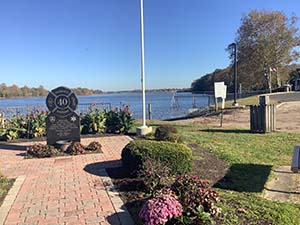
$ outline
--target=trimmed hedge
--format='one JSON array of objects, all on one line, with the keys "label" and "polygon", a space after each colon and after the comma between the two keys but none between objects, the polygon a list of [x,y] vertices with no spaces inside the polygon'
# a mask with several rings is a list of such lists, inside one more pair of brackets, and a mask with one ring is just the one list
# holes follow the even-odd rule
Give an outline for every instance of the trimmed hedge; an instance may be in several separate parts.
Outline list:
[{"label": "trimmed hedge", "polygon": [[161,125],[156,128],[155,135],[154,135],[156,140],[161,141],[168,141],[172,142],[181,143],[183,142],[181,135],[177,133],[177,129],[174,127],[170,125]]},{"label": "trimmed hedge", "polygon": [[126,145],[122,152],[122,158],[123,166],[131,173],[136,174],[140,168],[142,168],[143,164],[146,159],[157,159],[162,163],[168,166],[172,175],[181,174],[186,173],[191,171],[192,165],[192,150],[186,146],[182,144],[175,143],[169,142],[164,142],[145,140],[135,140],[130,143]]}]

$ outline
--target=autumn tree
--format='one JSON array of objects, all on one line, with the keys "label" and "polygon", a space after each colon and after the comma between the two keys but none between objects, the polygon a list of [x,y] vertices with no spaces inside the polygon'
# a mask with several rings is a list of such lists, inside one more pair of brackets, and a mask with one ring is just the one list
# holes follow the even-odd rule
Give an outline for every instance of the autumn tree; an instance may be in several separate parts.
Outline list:
[{"label": "autumn tree", "polygon": [[[289,18],[281,12],[275,11],[257,11],[252,11],[241,19],[241,25],[238,30],[236,40],[238,50],[238,71],[239,83],[242,83],[243,88],[250,90],[258,90],[268,88],[268,80],[272,88],[277,86],[284,80],[288,79],[287,65],[299,58],[299,53],[296,47],[300,45],[299,38],[299,30],[296,26],[297,18],[293,16]],[[270,72],[270,68],[275,71]]]},{"label": "autumn tree", "polygon": [[198,79],[193,81],[191,85],[191,91],[194,93],[213,92],[214,90],[214,82],[219,82],[224,81],[227,86],[228,86],[228,89],[231,93],[233,90],[233,79],[230,68],[226,68],[224,69],[217,69],[213,72],[205,75]]},{"label": "autumn tree", "polygon": [[[21,88],[14,84],[12,86],[8,86],[4,83],[3,83],[1,84],[0,85],[0,98],[2,97],[6,98],[13,97],[32,97],[47,96],[48,92],[42,85],[35,87],[30,88],[26,86],[22,87]],[[94,90],[86,88],[80,88],[80,87],[73,90],[79,95],[86,95],[99,94],[104,93],[100,90]]]},{"label": "autumn tree", "polygon": [[21,88],[22,94],[22,96],[27,97],[31,96],[32,95],[31,90],[28,86],[25,85],[25,86]]}]

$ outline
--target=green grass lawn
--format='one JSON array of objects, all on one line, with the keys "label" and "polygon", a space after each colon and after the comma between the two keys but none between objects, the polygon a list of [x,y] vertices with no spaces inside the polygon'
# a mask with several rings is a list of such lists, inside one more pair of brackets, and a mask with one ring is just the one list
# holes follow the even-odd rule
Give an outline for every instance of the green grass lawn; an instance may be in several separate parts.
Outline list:
[{"label": "green grass lawn", "polygon": [[[227,191],[219,190],[220,195],[222,200],[221,206],[223,214],[223,224],[229,225],[254,224],[252,225],[261,224],[286,225],[299,225],[300,223],[299,214],[300,216],[300,205],[288,203],[282,203],[270,201],[266,200],[261,197],[251,193],[241,192]],[[254,220],[256,221],[252,223],[248,221]],[[243,210],[241,213],[241,208]]]},{"label": "green grass lawn", "polygon": [[252,134],[247,130],[231,129],[233,130],[219,129],[215,129],[193,126],[176,126],[184,138],[187,143],[197,143],[202,147],[215,153],[220,158],[231,164],[236,163],[268,164],[269,165],[289,165],[290,163],[294,145],[300,144],[300,133],[289,133],[279,132],[268,134]]},{"label": "green grass lawn", "polygon": [[[267,200],[261,197],[264,186],[270,177],[272,168],[281,165],[290,165],[294,145],[300,144],[300,133],[288,133],[280,132],[269,134],[253,134],[246,130],[237,130],[213,129],[209,127],[190,125],[176,125],[177,131],[183,135],[185,143],[196,143],[201,147],[213,153],[220,158],[227,162],[230,168],[226,177],[215,186],[220,193],[222,200],[220,206],[223,212],[222,224],[257,224],[257,220],[262,222],[258,224],[300,225],[300,204],[282,203]],[[160,122],[151,121],[150,125],[157,126]],[[242,209],[242,213],[238,211]],[[251,223],[252,218],[254,222]]]},{"label": "green grass lawn", "polygon": [[9,190],[13,183],[13,179],[9,179],[0,174],[0,207],[2,203],[2,202],[4,199]]},{"label": "green grass lawn", "polygon": [[[254,96],[243,98],[238,99],[237,101],[240,106],[255,105],[259,104],[259,95],[255,95],[257,96]],[[226,107],[228,107],[232,106],[233,102],[233,100],[229,101],[226,101]],[[278,102],[272,99],[271,100],[271,104],[278,104]]]},{"label": "green grass lawn", "polygon": [[[270,176],[272,167],[282,165],[290,165],[293,150],[293,146],[300,143],[300,133],[286,133],[258,134],[253,134],[246,130],[232,130],[214,129],[191,126],[177,126],[177,128],[184,138],[187,143],[196,143],[202,147],[212,152],[220,158],[226,161],[230,166],[230,171],[226,179],[226,183],[221,181],[216,187],[220,188],[221,195],[224,200],[221,205],[224,213],[224,224],[242,224],[243,218],[260,218],[264,221],[270,221],[271,224],[286,225],[300,225],[300,205],[287,203],[279,203],[266,200],[261,197],[261,193],[265,184]],[[234,206],[238,205],[247,211],[243,215],[239,214],[237,207],[230,207],[235,202]]]}]

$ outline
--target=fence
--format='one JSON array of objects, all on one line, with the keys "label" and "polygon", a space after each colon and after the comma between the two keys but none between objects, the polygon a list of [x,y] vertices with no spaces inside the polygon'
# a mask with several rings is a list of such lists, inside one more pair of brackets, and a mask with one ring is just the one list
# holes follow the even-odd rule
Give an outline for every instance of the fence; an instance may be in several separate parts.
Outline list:
[{"label": "fence", "polygon": [[86,114],[88,111],[90,107],[97,107],[98,109],[107,110],[111,110],[112,106],[111,103],[81,103],[83,104],[78,104],[78,107],[76,111],[79,114]]},{"label": "fence", "polygon": [[[8,107],[4,107],[0,108],[0,126],[4,120],[5,119],[9,119],[13,117],[15,115],[21,115],[25,116],[28,114],[29,114],[34,111],[43,111],[43,110],[47,111],[47,110],[46,106],[42,105],[37,105],[33,106],[20,106]],[[78,108],[77,108],[76,112],[80,114],[86,114],[91,106],[101,109],[111,110],[111,103],[85,103],[83,104],[78,104]]]},{"label": "fence", "polygon": [[[215,104],[214,91],[206,91],[200,93],[189,95],[178,95],[174,94],[172,98],[171,104],[171,108],[179,108],[181,105],[180,100],[189,98],[190,100],[190,108],[203,108],[208,107]],[[253,96],[268,93],[264,90],[262,91],[245,91],[237,94],[238,99],[243,98],[249,97]],[[227,93],[226,100],[226,101],[230,101],[234,99],[234,93]],[[200,97],[201,99],[205,98],[207,99],[203,105],[203,100],[201,105],[199,105],[199,101]]]},{"label": "fence", "polygon": [[[249,97],[257,95],[265,94],[268,93],[268,92],[264,90],[259,90],[261,91],[245,91],[241,93],[238,93],[237,96],[238,99],[243,98]],[[214,91],[208,91],[200,93],[197,95],[205,95],[210,96],[213,101],[214,99]],[[228,92],[226,96],[226,100],[229,101],[234,99],[234,93],[230,92]]]},{"label": "fence", "polygon": [[[205,107],[209,106],[212,102],[213,100],[213,96],[205,94],[201,94],[183,95],[175,95],[177,94],[173,95],[171,102],[171,108],[180,108],[182,103],[181,104],[181,99],[185,101],[182,101],[186,103],[186,100],[189,99],[190,101],[190,108],[198,108]],[[203,99],[207,99],[205,102],[205,100],[203,101]],[[199,102],[200,102],[203,104],[199,104]],[[201,99],[202,101],[198,101]]]},{"label": "fence", "polygon": [[20,106],[8,107],[4,107],[0,108],[0,113],[2,118],[8,118],[8,119],[15,115],[24,115],[28,114],[33,111],[37,111],[35,110],[41,111],[46,109],[46,107],[41,105],[37,105],[35,106]]}]

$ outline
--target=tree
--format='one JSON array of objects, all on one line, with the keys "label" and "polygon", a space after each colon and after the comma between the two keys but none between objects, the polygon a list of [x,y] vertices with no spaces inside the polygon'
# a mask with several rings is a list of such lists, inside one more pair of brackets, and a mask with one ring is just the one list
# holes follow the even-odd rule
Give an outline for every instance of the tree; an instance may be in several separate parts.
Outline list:
[{"label": "tree", "polygon": [[274,11],[258,11],[254,10],[247,15],[243,16],[240,27],[237,32],[236,40],[238,51],[238,73],[239,81],[245,89],[252,90],[257,90],[271,88],[277,84],[278,85],[284,80],[288,79],[287,65],[299,58],[299,53],[295,47],[300,45],[299,30],[296,26],[297,18],[295,17],[287,18],[282,12]]},{"label": "tree", "polygon": [[31,91],[29,87],[25,85],[25,86],[21,88],[22,94],[22,96],[26,97],[31,96],[32,92],[31,94]]},{"label": "tree", "polygon": [[290,64],[288,68],[289,74],[289,80],[291,81],[297,79],[299,79],[300,77],[299,78],[299,73],[298,71],[300,67],[300,65],[298,64],[291,64],[291,66]]},{"label": "tree", "polygon": [[217,82],[224,81],[227,86],[229,91],[233,91],[233,82],[232,84],[233,79],[230,67],[223,69],[217,69],[213,72],[205,75],[198,79],[192,82],[191,87],[191,91],[194,93],[213,92],[214,90],[214,82]]},{"label": "tree", "polygon": [[9,93],[14,93],[12,94],[16,97],[18,97],[22,95],[21,91],[17,85],[13,84],[13,85],[9,87]]}]

